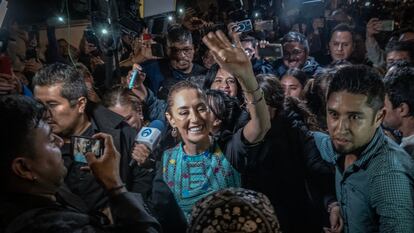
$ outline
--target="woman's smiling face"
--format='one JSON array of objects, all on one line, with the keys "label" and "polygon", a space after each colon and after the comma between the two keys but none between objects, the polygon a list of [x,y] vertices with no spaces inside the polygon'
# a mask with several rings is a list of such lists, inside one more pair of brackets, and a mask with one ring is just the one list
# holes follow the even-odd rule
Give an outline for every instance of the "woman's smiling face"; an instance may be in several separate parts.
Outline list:
[{"label": "woman's smiling face", "polygon": [[198,146],[196,147],[204,146],[208,147],[210,143],[209,138],[209,133],[211,126],[210,116],[208,106],[205,99],[202,98],[198,89],[181,89],[174,93],[171,99],[172,103],[169,112],[166,113],[167,118],[172,127],[176,127],[184,143],[187,145],[193,144]]}]

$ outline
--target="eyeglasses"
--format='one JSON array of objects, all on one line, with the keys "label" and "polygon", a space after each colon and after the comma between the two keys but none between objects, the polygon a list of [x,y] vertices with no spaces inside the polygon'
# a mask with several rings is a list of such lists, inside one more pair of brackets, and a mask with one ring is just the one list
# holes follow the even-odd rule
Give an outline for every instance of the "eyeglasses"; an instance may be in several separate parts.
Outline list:
[{"label": "eyeglasses", "polygon": [[300,56],[304,51],[305,50],[298,49],[294,49],[290,52],[289,52],[285,50],[284,53],[283,58],[286,59],[290,58],[291,56],[296,57]]},{"label": "eyeglasses", "polygon": [[189,55],[193,52],[193,48],[189,47],[183,48],[182,49],[175,47],[169,47],[170,50],[172,54],[180,54],[182,51],[185,55]]}]

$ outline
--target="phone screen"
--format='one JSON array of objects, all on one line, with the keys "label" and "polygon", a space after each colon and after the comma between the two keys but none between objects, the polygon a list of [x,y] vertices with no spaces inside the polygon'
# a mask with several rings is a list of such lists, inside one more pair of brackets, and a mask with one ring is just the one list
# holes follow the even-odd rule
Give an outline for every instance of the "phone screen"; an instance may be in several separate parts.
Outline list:
[{"label": "phone screen", "polygon": [[394,29],[394,20],[382,20],[381,23],[382,23],[381,30],[382,31],[393,31]]},{"label": "phone screen", "polygon": [[103,143],[101,140],[87,137],[76,136],[72,136],[71,139],[71,149],[74,160],[75,161],[83,163],[87,163],[86,157],[85,157],[88,152],[91,152],[95,154],[98,159],[103,153]]},{"label": "phone screen", "polygon": [[157,43],[155,44],[151,44],[151,51],[153,56],[158,57],[164,57],[164,52],[162,44]]},{"label": "phone screen", "polygon": [[258,51],[258,55],[262,58],[267,57],[272,57],[278,59],[283,57],[283,48],[281,44],[268,44],[266,47],[262,48],[259,47]]}]

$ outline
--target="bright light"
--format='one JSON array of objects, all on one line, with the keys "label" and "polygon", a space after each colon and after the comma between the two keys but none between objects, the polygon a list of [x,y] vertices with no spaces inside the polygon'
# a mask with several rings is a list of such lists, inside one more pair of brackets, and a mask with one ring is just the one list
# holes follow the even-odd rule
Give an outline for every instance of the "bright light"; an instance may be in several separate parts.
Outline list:
[{"label": "bright light", "polygon": [[173,17],[172,16],[168,16],[168,19],[169,21],[173,21]]},{"label": "bright light", "polygon": [[60,22],[64,22],[64,21],[63,17],[59,16],[58,19]]},{"label": "bright light", "polygon": [[257,11],[254,15],[256,18],[259,17],[259,13]]},{"label": "bright light", "polygon": [[101,30],[102,34],[108,34],[108,30],[107,29],[103,29]]},{"label": "bright light", "polygon": [[181,8],[179,8],[179,13],[183,13],[185,11]]}]

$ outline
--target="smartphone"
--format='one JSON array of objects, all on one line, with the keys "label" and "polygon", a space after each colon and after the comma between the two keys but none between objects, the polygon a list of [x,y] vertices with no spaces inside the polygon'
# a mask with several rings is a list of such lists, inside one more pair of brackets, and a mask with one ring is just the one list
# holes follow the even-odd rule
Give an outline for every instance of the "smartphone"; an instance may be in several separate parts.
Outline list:
[{"label": "smartphone", "polygon": [[252,23],[250,19],[248,19],[246,20],[241,21],[237,22],[236,21],[235,30],[233,31],[238,32],[249,32],[253,30],[253,27]]},{"label": "smartphone", "polygon": [[272,57],[278,59],[283,57],[283,48],[282,44],[269,44],[265,46],[267,47],[261,48],[259,46],[258,50],[258,54],[261,58],[268,57]]},{"label": "smartphone", "polygon": [[74,160],[75,161],[83,163],[87,163],[86,157],[85,157],[88,152],[93,152],[96,156],[98,158],[102,156],[103,152],[103,142],[102,140],[88,137],[78,136],[72,136],[71,139],[71,149]]},{"label": "smartphone", "polygon": [[164,52],[162,44],[156,43],[155,44],[151,44],[151,51],[153,56],[158,57],[165,57]]},{"label": "smartphone", "polygon": [[381,29],[379,30],[383,31],[387,31],[389,32],[394,30],[394,22],[395,24],[394,20],[382,20],[381,23]]}]

